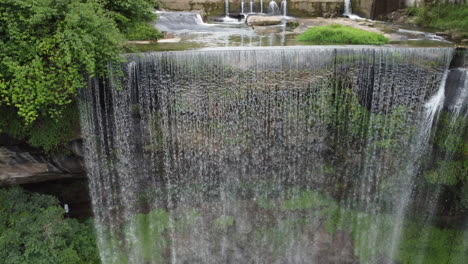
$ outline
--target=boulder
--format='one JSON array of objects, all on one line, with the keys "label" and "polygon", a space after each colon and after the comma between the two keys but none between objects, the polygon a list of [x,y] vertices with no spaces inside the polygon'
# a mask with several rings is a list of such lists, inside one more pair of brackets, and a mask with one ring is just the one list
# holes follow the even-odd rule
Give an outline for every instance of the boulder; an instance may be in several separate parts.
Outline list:
[{"label": "boulder", "polygon": [[281,24],[282,20],[282,17],[280,16],[249,16],[246,21],[247,25],[252,26],[266,26],[277,25]]}]

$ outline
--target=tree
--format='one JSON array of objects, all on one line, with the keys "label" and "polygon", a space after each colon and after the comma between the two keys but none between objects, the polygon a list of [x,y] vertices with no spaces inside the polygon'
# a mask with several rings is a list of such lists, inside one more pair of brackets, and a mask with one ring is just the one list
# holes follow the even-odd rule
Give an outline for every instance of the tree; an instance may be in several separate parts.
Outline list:
[{"label": "tree", "polygon": [[38,264],[61,263],[65,264],[84,263],[100,263],[92,222],[81,223],[73,219],[63,219],[63,209],[59,205],[58,200],[51,196],[34,193],[29,193],[18,187],[0,189],[0,259],[6,264]]},{"label": "tree", "polygon": [[99,3],[92,1],[82,2],[78,0],[1,0],[0,5],[0,70],[0,106],[7,106],[17,108],[17,114],[25,120],[26,126],[32,123],[39,117],[45,115],[55,118],[59,118],[63,106],[71,103],[76,95],[78,89],[84,85],[84,74],[94,75],[102,73],[109,62],[118,60],[123,38],[116,25]]},{"label": "tree", "polygon": [[[78,89],[85,85],[86,78],[98,75],[105,75],[109,64],[123,61],[122,55],[125,39],[156,39],[160,37],[159,31],[147,22],[155,18],[153,0],[0,0],[0,112],[3,117],[0,121],[0,133],[5,132],[21,140],[27,140],[33,145],[49,150],[66,140],[71,125],[78,120],[64,119],[64,112],[78,112],[73,108]],[[55,128],[48,131],[49,126]]]}]

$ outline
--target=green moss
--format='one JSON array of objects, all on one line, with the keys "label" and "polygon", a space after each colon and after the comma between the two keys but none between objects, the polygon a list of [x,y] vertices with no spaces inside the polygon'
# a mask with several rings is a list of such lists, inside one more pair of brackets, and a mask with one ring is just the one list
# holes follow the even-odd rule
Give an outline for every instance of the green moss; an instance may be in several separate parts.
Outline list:
[{"label": "green moss", "polygon": [[468,182],[468,161],[440,161],[436,164],[438,165],[436,169],[430,171],[425,174],[427,181],[433,184],[440,184],[453,186],[461,182]]},{"label": "green moss", "polygon": [[129,246],[134,249],[139,256],[146,260],[152,260],[153,256],[157,256],[159,261],[161,261],[161,253],[165,245],[165,239],[163,239],[163,232],[169,228],[169,213],[163,209],[157,209],[145,214],[138,214],[134,216],[128,224],[129,229],[128,233],[136,236],[138,239],[131,241],[135,244]]},{"label": "green moss", "polygon": [[389,42],[388,38],[381,34],[370,32],[364,30],[338,24],[329,25],[316,27],[311,28],[297,37],[297,40],[305,42],[309,42],[315,44],[356,44],[377,45],[381,45],[385,44]]},{"label": "green moss", "polygon": [[284,201],[281,207],[282,210],[296,210],[313,209],[331,205],[331,201],[317,192],[306,191],[300,193],[296,196],[288,200]]},{"label": "green moss", "polygon": [[234,225],[235,219],[233,216],[220,216],[219,218],[215,219],[214,223],[214,227],[217,229],[222,230]]}]

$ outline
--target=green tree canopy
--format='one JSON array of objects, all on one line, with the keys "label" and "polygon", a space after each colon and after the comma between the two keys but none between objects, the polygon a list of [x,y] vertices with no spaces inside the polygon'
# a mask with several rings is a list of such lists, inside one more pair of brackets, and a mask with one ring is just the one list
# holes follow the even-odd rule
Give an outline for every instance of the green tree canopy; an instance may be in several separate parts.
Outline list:
[{"label": "green tree canopy", "polygon": [[123,46],[126,39],[159,39],[160,32],[148,22],[155,18],[154,10],[155,0],[0,0],[0,112],[3,117],[0,121],[0,132],[6,132],[19,139],[27,139],[30,144],[49,150],[61,142],[65,141],[71,126],[77,120],[64,120],[64,112],[69,112],[78,90],[85,85],[86,77],[105,74],[108,64],[122,61]]},{"label": "green tree canopy", "polygon": [[24,118],[26,124],[32,123],[41,115],[56,117],[60,115],[62,107],[72,102],[78,89],[84,85],[84,73],[92,74],[101,73],[105,68],[108,62],[117,60],[123,38],[114,21],[100,4],[94,1],[66,0],[1,0],[0,5],[0,58],[0,104],[15,107],[20,117]]},{"label": "green tree canopy", "polygon": [[0,189],[0,258],[4,264],[57,264],[100,263],[99,255],[96,244],[94,228],[90,221],[81,223],[73,219],[64,219],[63,215],[64,211],[55,197],[27,192],[17,187],[7,189]]}]

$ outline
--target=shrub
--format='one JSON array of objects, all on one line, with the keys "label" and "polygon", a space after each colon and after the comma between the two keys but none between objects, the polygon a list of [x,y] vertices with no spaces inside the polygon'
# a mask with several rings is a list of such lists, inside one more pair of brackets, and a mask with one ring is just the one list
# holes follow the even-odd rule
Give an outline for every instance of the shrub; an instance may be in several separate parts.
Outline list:
[{"label": "shrub", "polygon": [[60,207],[57,199],[51,196],[27,192],[18,187],[0,189],[0,259],[6,264],[22,264],[53,263],[79,264],[84,263],[91,264],[100,262],[92,221],[80,222],[73,219],[63,219],[63,208]]},{"label": "shrub", "polygon": [[468,37],[468,4],[461,4],[437,3],[435,4],[428,4],[425,6],[417,9],[416,11],[412,10],[411,13],[417,15],[417,23],[422,26],[435,28],[444,30],[455,31],[459,31],[463,36],[461,37]]},{"label": "shrub", "polygon": [[389,42],[388,38],[381,34],[370,32],[364,30],[342,25],[336,24],[331,25],[321,26],[311,28],[297,37],[297,40],[306,42],[310,42],[314,44],[356,44],[377,45],[381,45],[385,44]]},{"label": "shrub", "polygon": [[69,0],[63,1],[41,0],[1,0],[0,5],[0,114],[4,117],[0,122],[0,133],[5,132],[19,139],[28,141],[33,145],[49,150],[66,141],[73,132],[70,123],[77,123],[77,118],[70,118],[67,112],[76,97],[78,90],[83,87],[88,76],[105,75],[109,63],[122,62],[123,44],[126,39],[159,39],[160,32],[147,22],[155,18],[154,10],[155,0]]},{"label": "shrub", "polygon": [[156,40],[162,37],[162,34],[153,25],[146,23],[142,22],[140,23],[134,23],[128,26],[124,32],[126,39],[131,40]]}]

